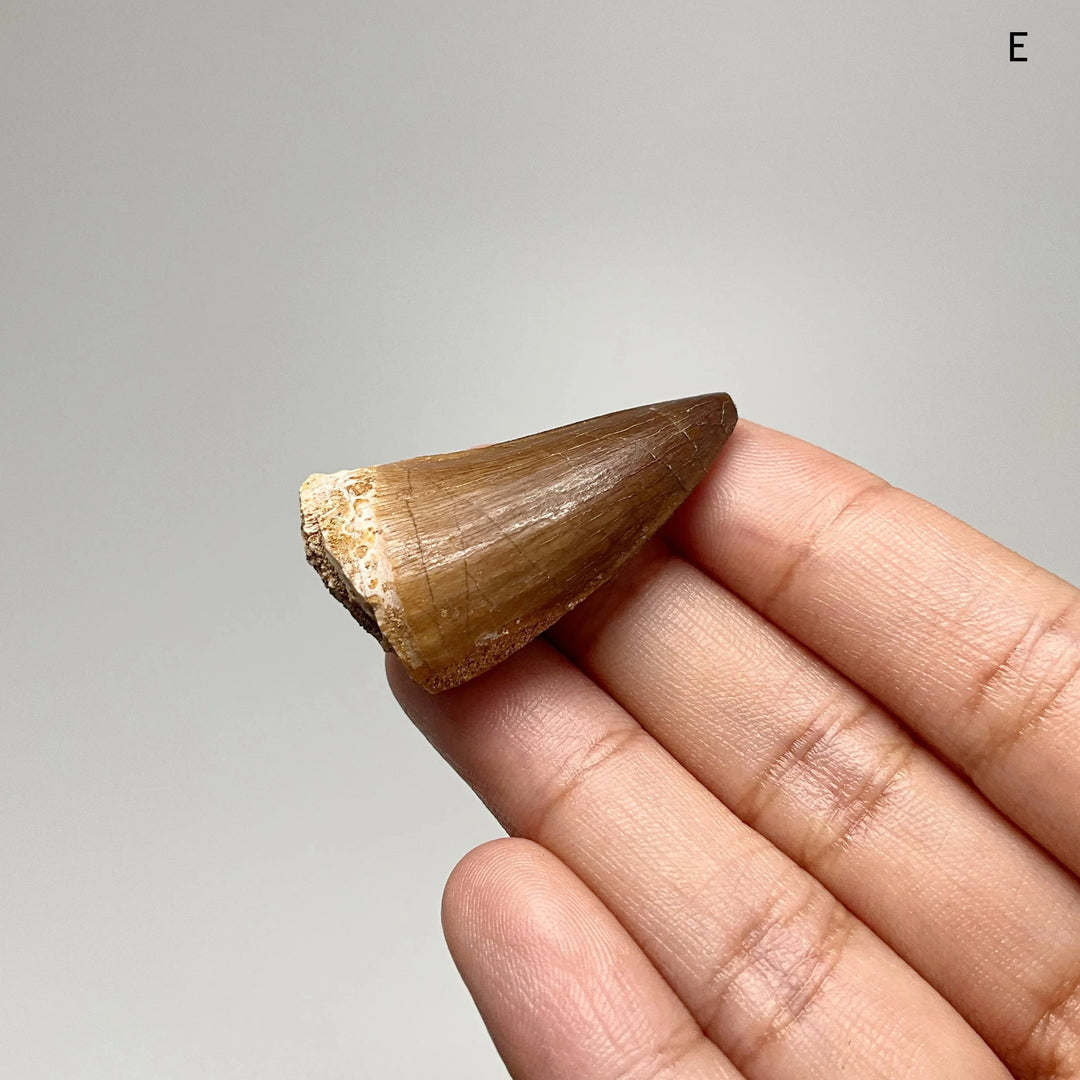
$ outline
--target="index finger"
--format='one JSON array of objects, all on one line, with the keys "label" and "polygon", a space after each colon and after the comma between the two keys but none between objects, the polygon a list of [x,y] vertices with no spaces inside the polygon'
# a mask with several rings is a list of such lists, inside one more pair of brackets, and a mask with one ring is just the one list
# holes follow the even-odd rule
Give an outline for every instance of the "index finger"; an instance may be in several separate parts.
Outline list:
[{"label": "index finger", "polygon": [[720,461],[668,525],[668,537],[688,558],[876,698],[969,777],[998,808],[1076,872],[1080,870],[1080,591],[942,511],[843,459],[787,435],[741,420]]}]

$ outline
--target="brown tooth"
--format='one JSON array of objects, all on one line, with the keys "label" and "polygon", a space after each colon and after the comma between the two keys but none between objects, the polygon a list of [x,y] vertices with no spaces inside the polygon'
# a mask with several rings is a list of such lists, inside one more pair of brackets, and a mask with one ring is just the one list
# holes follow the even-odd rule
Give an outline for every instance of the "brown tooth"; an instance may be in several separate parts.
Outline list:
[{"label": "brown tooth", "polygon": [[333,474],[313,474],[300,489],[302,521],[307,557],[331,591],[366,629],[400,657],[412,678],[432,693],[453,687],[485,671],[538,635],[615,573],[670,516],[706,472],[736,424],[736,409],[728,394],[712,394],[624,410],[504,443]]}]

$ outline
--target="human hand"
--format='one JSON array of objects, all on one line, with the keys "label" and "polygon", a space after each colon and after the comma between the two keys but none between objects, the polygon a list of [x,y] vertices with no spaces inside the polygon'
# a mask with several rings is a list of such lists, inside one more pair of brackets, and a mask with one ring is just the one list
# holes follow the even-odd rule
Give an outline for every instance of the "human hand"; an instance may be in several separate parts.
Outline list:
[{"label": "human hand", "polygon": [[719,461],[665,530],[623,572],[533,644],[473,683],[430,697],[389,660],[391,686],[406,710],[512,834],[467,854],[447,883],[443,912],[447,943],[515,1080],[698,1078],[985,1078],[1014,1076],[1044,1080],[1080,1075],[1080,592],[933,507],[837,457],[742,420]]}]

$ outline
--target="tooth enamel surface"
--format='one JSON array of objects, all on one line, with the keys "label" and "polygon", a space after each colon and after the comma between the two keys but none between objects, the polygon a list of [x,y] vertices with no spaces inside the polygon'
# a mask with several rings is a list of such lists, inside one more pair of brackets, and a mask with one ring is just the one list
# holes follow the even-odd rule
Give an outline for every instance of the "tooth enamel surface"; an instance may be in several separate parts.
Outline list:
[{"label": "tooth enamel surface", "polygon": [[300,491],[306,555],[335,597],[369,630],[401,658],[413,679],[435,693],[482,673],[536,636],[612,576],[671,515],[712,463],[736,424],[736,411],[728,395],[716,394],[625,410],[517,439],[450,454],[421,457],[369,468],[310,476]]}]

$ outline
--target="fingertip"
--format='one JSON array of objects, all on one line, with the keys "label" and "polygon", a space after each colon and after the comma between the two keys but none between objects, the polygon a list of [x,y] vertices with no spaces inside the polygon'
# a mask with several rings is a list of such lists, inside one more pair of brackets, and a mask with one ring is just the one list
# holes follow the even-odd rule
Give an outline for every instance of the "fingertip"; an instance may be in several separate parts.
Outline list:
[{"label": "fingertip", "polygon": [[410,678],[404,665],[394,652],[386,652],[384,656],[384,669],[389,688],[400,705],[408,711],[408,705],[415,700],[421,700],[418,695],[423,694],[428,697],[432,696]]},{"label": "fingertip", "polygon": [[433,708],[437,708],[436,696],[431,694],[411,679],[403,663],[393,652],[387,652],[384,659],[384,668],[388,685],[395,699],[409,718],[423,730],[434,718]]},{"label": "fingertip", "polygon": [[526,838],[499,838],[470,851],[452,871],[444,893],[443,924],[451,954],[513,1076],[574,1080],[583,1076],[606,1080],[633,1075],[667,1075],[674,1060],[685,1075],[734,1078],[735,1070],[701,1030],[614,916],[576,875],[551,852]]},{"label": "fingertip", "polygon": [[496,937],[505,938],[508,926],[492,927],[501,913],[515,914],[528,907],[529,894],[550,877],[550,865],[559,861],[535,842],[521,837],[499,837],[481,844],[462,857],[450,873],[443,891],[441,912],[443,929],[452,953],[457,957],[459,946],[480,936],[488,937],[497,929]]}]

